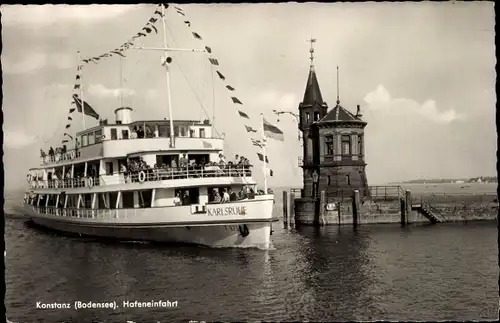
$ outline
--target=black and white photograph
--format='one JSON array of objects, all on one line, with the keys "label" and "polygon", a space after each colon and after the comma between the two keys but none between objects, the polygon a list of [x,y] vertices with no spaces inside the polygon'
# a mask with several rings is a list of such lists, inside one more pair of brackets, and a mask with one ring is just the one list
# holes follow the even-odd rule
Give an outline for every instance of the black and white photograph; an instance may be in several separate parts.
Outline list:
[{"label": "black and white photograph", "polygon": [[7,322],[331,322],[354,321],[494,321],[499,319],[498,182],[497,166],[495,9],[493,1],[382,2],[71,4],[1,4],[5,283],[4,302]]}]

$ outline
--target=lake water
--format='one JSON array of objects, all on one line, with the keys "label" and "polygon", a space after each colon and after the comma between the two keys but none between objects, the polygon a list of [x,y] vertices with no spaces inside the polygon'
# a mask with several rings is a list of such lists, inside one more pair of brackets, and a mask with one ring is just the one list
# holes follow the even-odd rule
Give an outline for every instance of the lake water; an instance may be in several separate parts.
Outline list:
[{"label": "lake water", "polygon": [[[299,231],[287,231],[276,225],[273,237],[274,249],[266,251],[247,249],[214,249],[186,246],[121,243],[104,243],[96,240],[66,237],[25,227],[22,220],[14,218],[20,196],[6,196],[6,300],[7,317],[16,322],[88,322],[92,321],[123,322],[130,320],[137,322],[175,322],[184,320],[265,321],[436,320],[492,320],[498,318],[498,269],[497,230],[495,222],[480,222],[464,224],[415,225],[405,228],[394,225],[363,225],[356,232],[349,226],[342,227],[306,228]],[[103,309],[78,310],[70,309],[36,309],[36,303],[72,303],[76,301],[116,301],[119,307],[115,310]],[[151,301],[178,301],[176,308],[124,308],[122,301]]]}]

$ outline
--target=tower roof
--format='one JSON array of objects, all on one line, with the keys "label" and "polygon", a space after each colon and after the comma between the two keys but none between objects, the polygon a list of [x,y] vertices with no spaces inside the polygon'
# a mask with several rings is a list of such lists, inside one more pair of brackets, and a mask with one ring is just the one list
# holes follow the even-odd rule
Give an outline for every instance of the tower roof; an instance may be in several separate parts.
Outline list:
[{"label": "tower roof", "polygon": [[311,66],[306,86],[304,97],[302,103],[304,105],[312,105],[317,102],[318,104],[323,105],[324,103],[321,93],[317,78],[315,71],[314,66]]},{"label": "tower roof", "polygon": [[351,112],[344,108],[339,104],[337,104],[334,108],[329,111],[318,123],[339,122],[346,121],[344,122],[349,122],[356,121],[363,122],[360,117],[357,116],[351,113]]}]

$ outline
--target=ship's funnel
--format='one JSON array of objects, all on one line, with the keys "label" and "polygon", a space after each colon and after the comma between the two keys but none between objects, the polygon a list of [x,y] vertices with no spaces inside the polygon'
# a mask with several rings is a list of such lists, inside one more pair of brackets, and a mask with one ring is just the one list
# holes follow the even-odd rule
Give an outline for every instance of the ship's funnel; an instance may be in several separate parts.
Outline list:
[{"label": "ship's funnel", "polygon": [[129,107],[122,107],[120,108],[119,108],[114,111],[116,124],[128,124],[132,123],[132,113],[133,109]]}]

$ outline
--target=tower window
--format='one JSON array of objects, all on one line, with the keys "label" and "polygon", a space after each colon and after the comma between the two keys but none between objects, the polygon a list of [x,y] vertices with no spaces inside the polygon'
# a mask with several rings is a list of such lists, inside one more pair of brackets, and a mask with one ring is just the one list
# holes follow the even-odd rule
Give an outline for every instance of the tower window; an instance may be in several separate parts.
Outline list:
[{"label": "tower window", "polygon": [[332,185],[331,184],[331,177],[329,174],[328,179],[328,186]]},{"label": "tower window", "polygon": [[363,136],[364,135],[360,134],[358,136],[358,149],[359,149],[358,153],[361,157],[363,154]]},{"label": "tower window", "polygon": [[342,135],[342,154],[345,155],[350,155],[351,153],[351,140],[349,135]]},{"label": "tower window", "polygon": [[308,112],[306,112],[306,122],[309,123],[310,121],[310,113]]},{"label": "tower window", "polygon": [[319,112],[314,112],[314,121],[319,121]]},{"label": "tower window", "polygon": [[325,155],[334,155],[334,139],[333,135],[326,135],[325,138]]},{"label": "tower window", "polygon": [[346,182],[349,187],[351,184],[350,179],[350,175],[346,175]]}]

